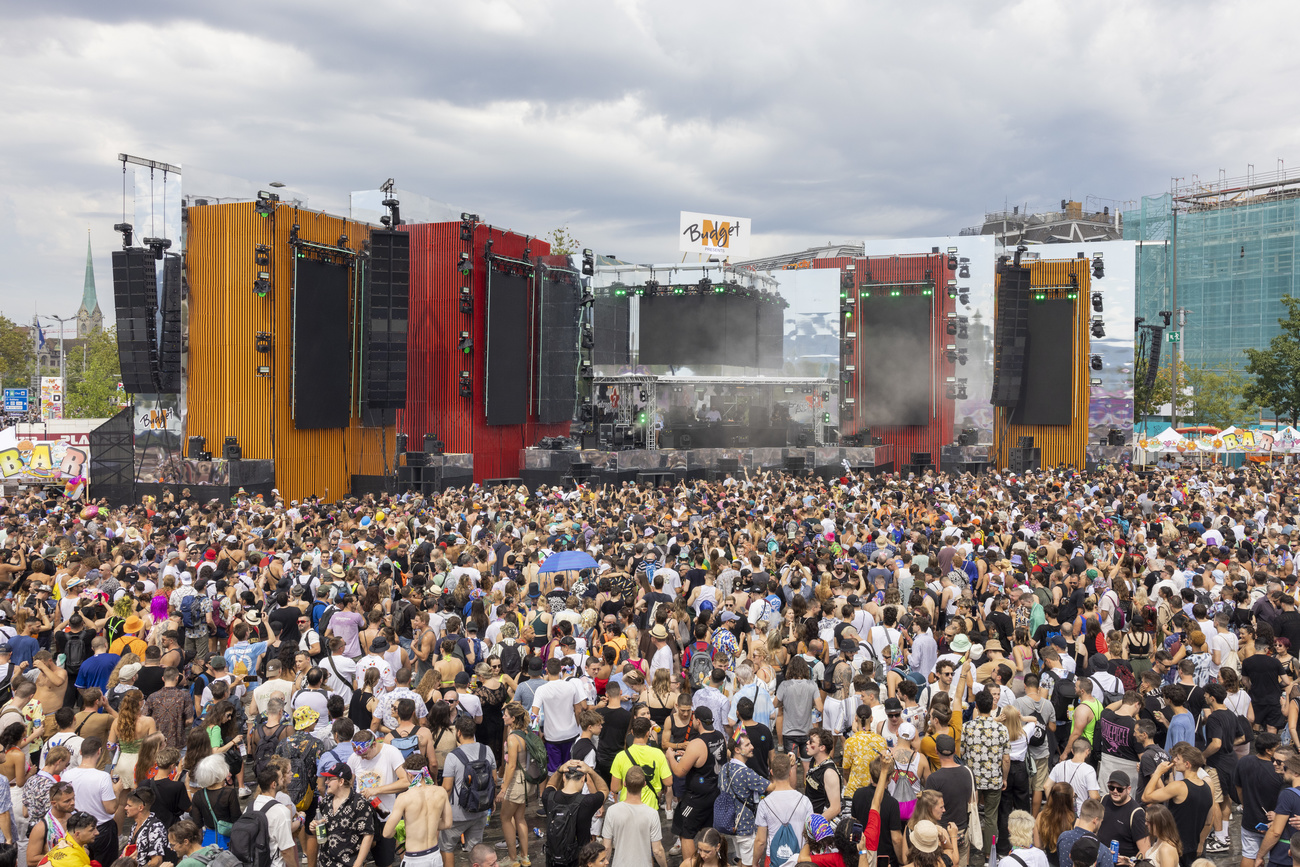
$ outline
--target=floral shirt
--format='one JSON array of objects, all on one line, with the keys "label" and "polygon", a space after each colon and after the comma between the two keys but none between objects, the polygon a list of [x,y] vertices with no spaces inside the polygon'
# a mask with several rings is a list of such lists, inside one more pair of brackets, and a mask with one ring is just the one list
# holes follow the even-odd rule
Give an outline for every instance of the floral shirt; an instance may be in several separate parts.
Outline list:
[{"label": "floral shirt", "polygon": [[168,744],[183,744],[194,719],[194,703],[189,691],[178,687],[162,688],[149,696],[144,705],[144,712],[154,719],[158,731],[163,734]]},{"label": "floral shirt", "polygon": [[336,867],[340,865],[351,865],[366,835],[375,835],[374,809],[358,792],[352,791],[340,807],[335,810],[335,799],[327,795],[318,803],[317,819],[326,824],[326,836],[319,849],[318,863],[326,867]]},{"label": "floral shirt", "polygon": [[156,856],[165,857],[166,852],[167,832],[163,822],[151,813],[137,824],[123,844],[123,848],[130,843],[134,843],[137,847],[135,855],[137,862],[144,863]]},{"label": "floral shirt", "polygon": [[[758,803],[763,797],[770,782],[739,761],[733,760],[724,765],[719,780],[719,792],[730,796],[735,807],[736,836],[744,837],[754,835],[756,827],[756,809]],[[714,801],[715,807],[721,799]]]},{"label": "floral shirt", "polygon": [[843,759],[843,767],[849,774],[844,786],[843,797],[850,798],[857,789],[870,783],[870,763],[888,747],[882,736],[871,730],[862,730],[851,735],[844,744]]},{"label": "floral shirt", "polygon": [[720,628],[715,631],[711,640],[714,661],[715,665],[728,671],[734,671],[736,662],[735,651],[738,645],[735,635],[730,629]]},{"label": "floral shirt", "polygon": [[1001,762],[1003,755],[1009,755],[1009,737],[1005,726],[992,717],[976,717],[964,726],[962,749],[964,760],[975,776],[976,788],[983,790],[1001,789],[1003,778]]},{"label": "floral shirt", "polygon": [[57,780],[44,770],[30,776],[22,788],[22,797],[29,820],[29,828],[42,818],[50,810],[49,791]]}]

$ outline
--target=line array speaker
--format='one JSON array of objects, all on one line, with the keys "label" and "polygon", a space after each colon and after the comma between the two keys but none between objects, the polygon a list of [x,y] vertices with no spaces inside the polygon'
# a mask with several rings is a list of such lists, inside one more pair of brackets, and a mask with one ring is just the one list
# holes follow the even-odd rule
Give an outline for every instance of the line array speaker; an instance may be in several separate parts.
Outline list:
[{"label": "line array speaker", "polygon": [[1008,468],[1010,472],[1021,474],[1032,471],[1037,471],[1041,469],[1041,448],[1011,448],[1008,454]]},{"label": "line array speaker", "polygon": [[156,379],[158,368],[156,313],[158,308],[154,260],[151,253],[143,248],[129,248],[112,252],[114,291],[120,369],[124,388],[129,394],[155,394],[158,386]]},{"label": "line array speaker", "polygon": [[364,354],[366,367],[363,407],[367,409],[399,409],[405,407],[407,382],[407,344],[409,313],[409,233],[393,230],[379,230],[371,232],[371,257],[366,274],[365,320],[366,326]]},{"label": "line array speaker", "polygon": [[1030,298],[1030,273],[1028,267],[999,264],[1000,278],[997,293],[997,306],[994,330],[994,366],[991,402],[994,406],[1014,407],[1019,401],[1023,385],[1028,343],[1028,318]]},{"label": "line array speaker", "polygon": [[181,257],[169,254],[163,261],[162,327],[159,355],[159,367],[156,379],[159,393],[175,394],[181,391],[182,322],[181,318],[182,266]]}]

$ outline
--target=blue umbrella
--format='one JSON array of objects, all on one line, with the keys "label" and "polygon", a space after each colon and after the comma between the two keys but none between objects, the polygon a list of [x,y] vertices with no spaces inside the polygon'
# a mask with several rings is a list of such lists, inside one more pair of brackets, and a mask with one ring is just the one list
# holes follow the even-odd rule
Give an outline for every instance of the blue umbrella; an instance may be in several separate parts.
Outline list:
[{"label": "blue umbrella", "polygon": [[573,571],[597,567],[597,562],[588,553],[581,551],[562,551],[550,555],[542,565],[539,572],[544,573]]}]

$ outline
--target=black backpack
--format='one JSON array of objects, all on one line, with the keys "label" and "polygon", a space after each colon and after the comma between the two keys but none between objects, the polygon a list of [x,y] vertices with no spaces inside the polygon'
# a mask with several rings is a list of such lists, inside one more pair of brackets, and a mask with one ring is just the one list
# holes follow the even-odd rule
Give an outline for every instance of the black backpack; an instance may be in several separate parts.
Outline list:
[{"label": "black backpack", "polygon": [[523,664],[517,641],[513,639],[503,639],[499,644],[501,648],[499,655],[502,666],[502,671],[513,678],[518,676],[522,670]]},{"label": "black backpack", "polygon": [[462,810],[467,813],[479,813],[491,809],[496,795],[496,784],[492,766],[488,759],[491,754],[485,746],[480,745],[479,759],[470,760],[462,748],[458,747],[452,752],[461,763],[464,772],[462,782],[457,792],[457,801]]},{"label": "black backpack", "polygon": [[69,633],[65,646],[65,670],[74,675],[79,669],[86,656],[86,645],[82,632]]},{"label": "black backpack", "polygon": [[583,797],[579,795],[561,800],[557,793],[550,798],[546,815],[546,836],[545,840],[546,860],[546,867],[576,867],[578,850],[576,845],[578,814]]},{"label": "black backpack", "polygon": [[280,802],[273,799],[269,801],[260,808],[254,809],[255,799],[250,799],[248,807],[233,823],[229,840],[229,851],[238,858],[240,862],[248,867],[270,867],[272,859],[267,811]]},{"label": "black backpack", "polygon": [[1063,671],[1059,673],[1052,672],[1053,686],[1051,699],[1056,716],[1056,722],[1069,719],[1069,711],[1078,701],[1078,691],[1075,676]]},{"label": "black backpack", "polygon": [[1030,747],[1038,747],[1042,746],[1046,743],[1048,734],[1047,722],[1043,718],[1040,712],[1036,710],[1029,714],[1038,724],[1035,734],[1027,740]]},{"label": "black backpack", "polygon": [[282,722],[273,733],[268,733],[264,723],[257,728],[259,739],[253,757],[255,774],[259,775],[267,767],[267,763],[276,755],[276,750],[280,741],[280,736],[287,723]]}]

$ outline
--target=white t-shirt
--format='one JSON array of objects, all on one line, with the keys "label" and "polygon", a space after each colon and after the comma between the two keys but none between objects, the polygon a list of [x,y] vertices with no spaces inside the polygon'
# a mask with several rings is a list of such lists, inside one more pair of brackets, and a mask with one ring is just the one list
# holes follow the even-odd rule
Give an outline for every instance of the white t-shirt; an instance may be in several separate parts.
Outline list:
[{"label": "white t-shirt", "polygon": [[313,730],[313,735],[320,738],[330,733],[332,722],[329,718],[328,707],[328,697],[323,690],[319,691],[305,688],[294,695],[289,711],[290,715],[300,707],[308,707],[318,712],[318,718]]},{"label": "white t-shirt", "polygon": [[97,823],[102,824],[112,818],[113,814],[105,810],[103,804],[116,798],[111,778],[107,772],[92,768],[77,767],[66,771],[61,777],[62,781],[70,783],[74,789],[76,809],[87,813],[94,817]]},{"label": "white t-shirt", "polygon": [[350,704],[353,690],[351,685],[355,679],[357,663],[348,657],[340,655],[332,655],[324,660],[320,667],[325,671],[326,675],[325,687],[332,693],[342,696],[346,704]]},{"label": "white t-shirt", "polygon": [[1036,847],[1012,849],[1012,854],[1017,857],[1014,858],[1010,855],[997,859],[997,867],[1049,867],[1049,862],[1044,852]]},{"label": "white t-shirt", "polygon": [[1084,802],[1088,799],[1090,791],[1100,791],[1097,773],[1086,762],[1078,763],[1066,759],[1054,766],[1049,774],[1049,781],[1054,782],[1064,782],[1071,785],[1075,793],[1075,805],[1076,813],[1080,811]]},{"label": "white t-shirt", "polygon": [[266,813],[268,824],[272,860],[271,867],[286,867],[281,852],[294,846],[292,830],[293,811],[276,799],[259,793],[254,800],[254,809],[260,809],[269,802],[275,804]]},{"label": "white t-shirt", "polygon": [[653,655],[647,676],[647,680],[652,680],[656,671],[660,669],[668,670],[671,676],[673,661],[673,654],[671,648],[666,644],[662,647],[657,649]]},{"label": "white t-shirt", "polygon": [[[366,786],[377,787],[388,785],[397,780],[397,771],[403,767],[404,759],[400,750],[389,744],[382,744],[374,759],[365,759],[355,753],[348,758],[347,762],[354,772],[356,790],[361,793]],[[397,793],[389,792],[378,796],[384,809],[388,811],[392,811]]]},{"label": "white t-shirt", "polygon": [[468,692],[460,692],[458,689],[459,703],[462,709],[470,716],[476,719],[480,719],[483,715],[483,711],[481,700],[476,696]]},{"label": "white t-shirt", "polygon": [[[760,803],[756,815],[756,826],[764,826],[768,829],[767,838],[769,847],[774,836],[783,824],[789,824],[793,827],[800,842],[804,839],[803,830],[813,811],[811,801],[801,793],[796,791],[778,791],[767,795]],[[769,867],[794,867],[799,861],[799,851],[797,847],[792,853],[774,853]]]},{"label": "white t-shirt", "polygon": [[377,668],[380,672],[380,679],[375,688],[377,694],[394,688],[396,683],[392,668],[384,658],[372,655],[363,656],[357,663],[354,679],[355,688],[359,689],[364,685],[365,673],[371,668]]},{"label": "white t-shirt", "polygon": [[545,739],[551,741],[561,741],[578,737],[581,733],[581,729],[577,722],[575,706],[586,699],[584,687],[577,681],[554,680],[545,682],[535,691],[532,708],[540,711],[544,721],[543,730]]}]

